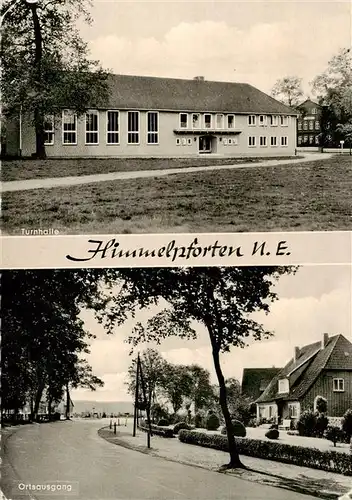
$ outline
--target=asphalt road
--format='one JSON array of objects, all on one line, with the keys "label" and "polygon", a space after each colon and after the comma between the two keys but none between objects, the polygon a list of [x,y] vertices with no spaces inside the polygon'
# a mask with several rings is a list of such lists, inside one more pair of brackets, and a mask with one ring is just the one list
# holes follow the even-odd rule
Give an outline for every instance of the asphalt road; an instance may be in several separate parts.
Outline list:
[{"label": "asphalt road", "polygon": [[[65,499],[100,500],[144,500],[193,499],[276,500],[307,500],[315,498],[247,481],[226,475],[153,457],[109,443],[97,435],[97,430],[109,421],[76,420],[26,426],[22,427],[4,441],[3,446],[2,489],[8,499],[15,500],[61,500]],[[33,486],[48,484],[63,489],[53,493],[49,491],[34,492]],[[69,487],[73,490],[69,493],[61,491]]]}]

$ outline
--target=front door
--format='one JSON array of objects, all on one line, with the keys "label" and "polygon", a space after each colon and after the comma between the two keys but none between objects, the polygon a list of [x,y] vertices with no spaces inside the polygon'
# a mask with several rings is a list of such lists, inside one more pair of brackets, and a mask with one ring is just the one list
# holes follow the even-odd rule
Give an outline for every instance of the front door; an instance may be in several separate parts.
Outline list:
[{"label": "front door", "polygon": [[199,153],[211,153],[212,151],[212,141],[210,136],[200,136],[199,139]]}]

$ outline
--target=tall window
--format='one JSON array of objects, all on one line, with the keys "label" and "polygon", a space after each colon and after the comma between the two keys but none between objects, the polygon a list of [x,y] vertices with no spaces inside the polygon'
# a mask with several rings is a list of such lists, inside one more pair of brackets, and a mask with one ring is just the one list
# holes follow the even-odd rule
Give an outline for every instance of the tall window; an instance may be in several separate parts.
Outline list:
[{"label": "tall window", "polygon": [[128,114],[128,144],[138,144],[139,142],[139,112],[137,111],[129,111]]},{"label": "tall window", "polygon": [[271,115],[269,121],[270,126],[278,126],[278,116],[276,115]]},{"label": "tall window", "polygon": [[283,136],[282,138],[281,136],[281,146],[287,146],[288,144],[288,138],[287,136]]},{"label": "tall window", "polygon": [[147,143],[150,144],[157,144],[158,142],[158,113],[156,112],[148,112],[147,115]]},{"label": "tall window", "polygon": [[309,121],[309,130],[313,130],[314,126],[314,122],[313,121]]},{"label": "tall window", "polygon": [[333,391],[336,392],[344,392],[344,379],[340,378],[336,378],[334,379],[333,380]]},{"label": "tall window", "polygon": [[98,144],[98,112],[96,111],[89,111],[91,112],[86,113],[86,118],[85,125],[86,123],[85,136],[85,143],[88,144]]},{"label": "tall window", "polygon": [[267,116],[265,115],[260,115],[259,118],[259,124],[260,126],[264,126],[267,125]]},{"label": "tall window", "polygon": [[308,130],[308,122],[306,121],[304,121],[303,125],[303,129],[306,130]]},{"label": "tall window", "polygon": [[288,126],[288,116],[281,116],[280,119],[281,126]]},{"label": "tall window", "polygon": [[248,118],[248,125],[251,126],[255,126],[256,124],[256,116],[254,115],[249,115]]},{"label": "tall window", "polygon": [[216,128],[219,129],[223,129],[224,125],[224,115],[222,114],[217,114],[216,117]]},{"label": "tall window", "polygon": [[298,145],[301,145],[302,143],[302,137],[300,136],[299,135],[297,139],[298,141]]},{"label": "tall window", "polygon": [[119,112],[117,111],[108,111],[107,114],[107,144],[119,144]]},{"label": "tall window", "polygon": [[229,129],[233,129],[235,126],[235,116],[233,115],[227,115],[227,128]]},{"label": "tall window", "polygon": [[180,128],[187,128],[188,126],[188,114],[186,113],[180,113],[179,117],[180,119]]},{"label": "tall window", "polygon": [[260,146],[265,147],[267,146],[267,137],[263,136],[261,136],[260,139]]},{"label": "tall window", "polygon": [[255,147],[256,145],[256,137],[254,136],[249,136],[248,139],[248,145],[251,147]]},{"label": "tall window", "polygon": [[318,130],[320,129],[320,124],[318,120],[316,120],[315,123],[315,129]]},{"label": "tall window", "polygon": [[212,115],[210,114],[204,114],[204,127],[207,128],[211,128],[212,124]]},{"label": "tall window", "polygon": [[54,116],[52,115],[46,115],[44,121],[44,127],[45,141],[45,145],[53,145],[54,143]]},{"label": "tall window", "polygon": [[193,113],[192,116],[192,127],[195,128],[200,128],[200,114],[198,113]]},{"label": "tall window", "polygon": [[288,404],[289,416],[291,418],[298,418],[299,416],[299,403],[290,403]]},{"label": "tall window", "polygon": [[298,130],[302,130],[302,122],[300,121],[298,121]]},{"label": "tall window", "polygon": [[75,113],[69,110],[64,110],[62,117],[62,130],[63,136],[62,138],[63,144],[73,145],[77,144],[77,117]]},{"label": "tall window", "polygon": [[[273,147],[276,147],[277,145],[277,138],[276,136],[272,136],[270,141],[270,145]],[[299,138],[300,140],[300,137]]]}]

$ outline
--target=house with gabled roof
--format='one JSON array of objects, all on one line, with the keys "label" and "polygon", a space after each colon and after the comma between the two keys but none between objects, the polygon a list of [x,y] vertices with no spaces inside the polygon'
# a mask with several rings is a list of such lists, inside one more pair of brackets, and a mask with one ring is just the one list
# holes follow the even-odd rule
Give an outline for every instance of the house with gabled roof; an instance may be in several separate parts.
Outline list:
[{"label": "house with gabled roof", "polygon": [[321,396],[327,399],[327,415],[331,417],[341,417],[348,408],[352,408],[352,343],[341,334],[330,336],[325,332],[322,340],[300,347],[295,347],[294,356],[279,373],[275,375],[263,393],[257,400],[257,418],[280,423],[285,419],[297,420],[301,412],[308,409],[315,410],[317,398]]},{"label": "house with gabled roof", "polygon": [[[288,107],[247,83],[207,81],[202,77],[183,79],[122,75],[110,75],[108,79],[109,98],[104,106],[95,107],[94,102],[84,115],[79,117],[70,109],[59,109],[55,115],[47,116],[45,121],[46,157],[188,157],[203,155],[234,156],[286,156],[295,154],[296,140],[296,111]],[[20,150],[23,156],[31,156],[35,151],[35,134],[31,118],[23,116],[7,125],[7,155],[17,155]]]},{"label": "house with gabled roof", "polygon": [[253,402],[257,400],[263,393],[275,375],[276,376],[283,368],[277,368],[273,367],[271,368],[244,368],[243,372],[241,388],[241,392],[244,397],[250,398]]}]

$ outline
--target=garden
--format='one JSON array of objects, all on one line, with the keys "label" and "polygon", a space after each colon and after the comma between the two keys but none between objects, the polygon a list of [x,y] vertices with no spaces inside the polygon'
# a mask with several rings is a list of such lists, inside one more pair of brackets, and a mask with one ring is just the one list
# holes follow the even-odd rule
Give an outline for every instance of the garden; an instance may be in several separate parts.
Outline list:
[{"label": "garden", "polygon": [[[347,475],[352,475],[352,410],[348,409],[340,421],[342,425],[337,425],[338,419],[330,419],[326,416],[327,402],[324,398],[319,398],[316,404],[317,408],[315,412],[308,410],[302,412],[294,430],[280,432],[277,424],[272,424],[269,429],[260,427],[248,427],[248,424],[253,425],[253,419],[249,418],[251,408],[248,408],[246,427],[243,422],[235,418],[232,421],[232,428],[234,433],[239,454],[260,458]],[[180,442],[228,452],[228,442],[226,428],[221,419],[213,409],[205,413],[198,413],[194,416],[173,414],[168,417],[165,412],[158,422],[151,425],[153,434],[167,438],[178,436]],[[139,426],[140,430],[148,431],[148,423],[144,421]]]}]

